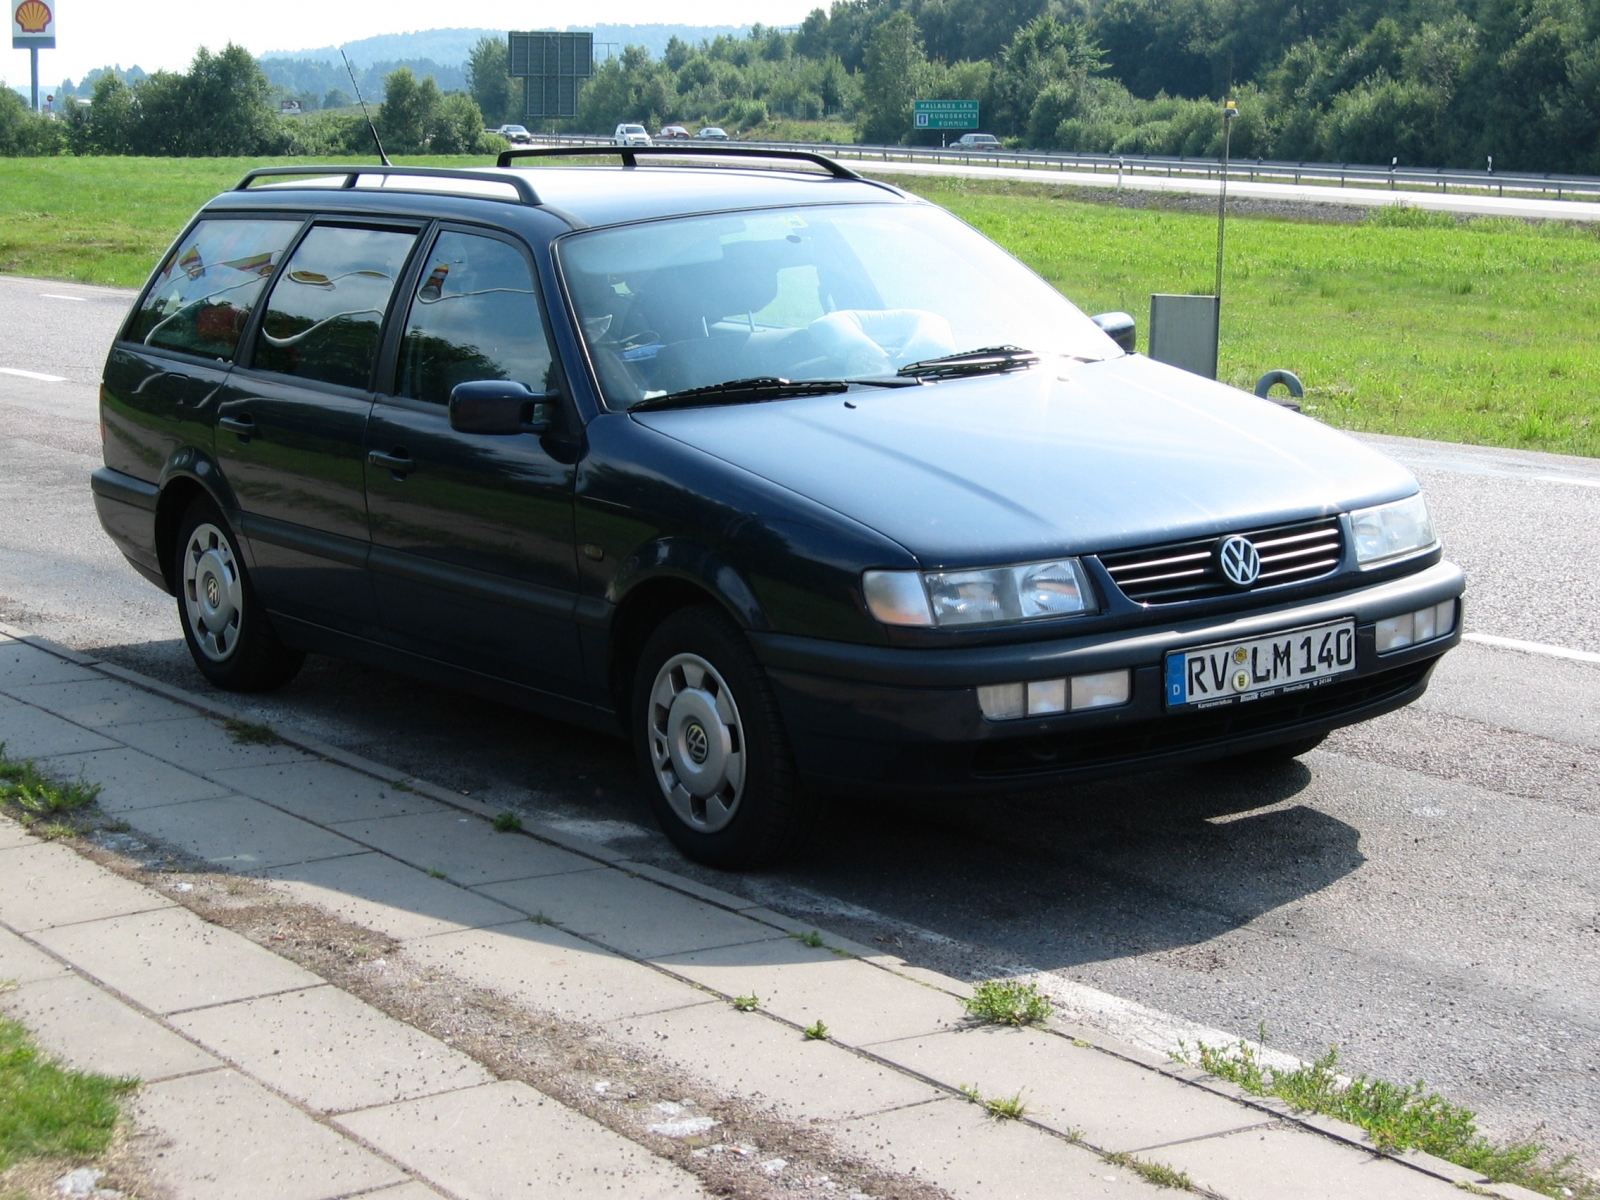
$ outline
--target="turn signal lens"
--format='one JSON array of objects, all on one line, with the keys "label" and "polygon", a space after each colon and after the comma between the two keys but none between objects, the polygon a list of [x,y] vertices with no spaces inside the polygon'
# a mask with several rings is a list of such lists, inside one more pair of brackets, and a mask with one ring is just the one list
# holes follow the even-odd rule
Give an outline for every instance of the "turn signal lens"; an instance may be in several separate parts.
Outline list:
[{"label": "turn signal lens", "polygon": [[996,721],[1045,716],[1128,703],[1131,696],[1131,671],[1125,669],[1060,679],[1012,683],[977,688],[980,710],[986,719]]},{"label": "turn signal lens", "polygon": [[863,590],[868,608],[874,618],[887,625],[904,626],[931,626],[934,622],[920,574],[913,571],[868,570],[863,576]]},{"label": "turn signal lens", "polygon": [[1071,680],[1071,707],[1073,711],[1092,708],[1126,704],[1131,697],[1131,673],[1127,669],[1095,674],[1075,676]]},{"label": "turn signal lens", "polygon": [[1457,611],[1457,601],[1452,599],[1433,606],[1377,622],[1375,628],[1376,649],[1380,655],[1447,636],[1455,630]]}]

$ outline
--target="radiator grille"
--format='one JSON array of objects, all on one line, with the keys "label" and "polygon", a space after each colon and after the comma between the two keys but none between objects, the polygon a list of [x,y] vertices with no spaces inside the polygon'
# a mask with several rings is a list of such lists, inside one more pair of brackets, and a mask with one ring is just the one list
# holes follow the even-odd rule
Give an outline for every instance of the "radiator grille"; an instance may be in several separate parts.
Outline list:
[{"label": "radiator grille", "polygon": [[[1223,577],[1214,551],[1227,534],[1099,555],[1101,562],[1124,595],[1141,604],[1163,604],[1237,594],[1242,591]],[[1338,517],[1315,520],[1243,532],[1255,545],[1261,559],[1261,573],[1252,589],[1304,582],[1336,571],[1343,555],[1342,529]]]}]

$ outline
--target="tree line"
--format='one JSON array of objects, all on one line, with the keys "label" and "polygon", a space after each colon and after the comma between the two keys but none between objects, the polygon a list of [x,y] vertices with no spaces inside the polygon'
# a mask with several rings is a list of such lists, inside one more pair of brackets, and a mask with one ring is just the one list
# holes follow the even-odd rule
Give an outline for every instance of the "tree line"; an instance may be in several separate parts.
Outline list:
[{"label": "tree line", "polygon": [[[598,64],[564,130],[607,134],[618,122],[716,124],[739,132],[773,121],[822,122],[808,131],[884,143],[930,140],[913,130],[912,105],[917,98],[978,100],[985,129],[1021,147],[1116,153],[1215,155],[1220,148],[1219,100],[1237,101],[1231,148],[1238,157],[1483,167],[1490,155],[1502,169],[1600,173],[1600,0],[836,0],[792,30],[763,27],[693,43],[674,36],[659,57],[636,45]],[[360,115],[330,111],[284,120],[261,68],[242,48],[231,46],[216,55],[202,50],[187,73],[160,72],[133,82],[102,74],[87,108],[68,101],[61,121],[34,119],[8,91],[0,100],[0,153],[317,154],[370,150]],[[466,63],[466,92],[448,92],[402,68],[386,76],[380,126],[396,152],[469,152],[484,146],[481,123],[522,122],[521,81],[508,78],[505,39],[485,36]]]}]

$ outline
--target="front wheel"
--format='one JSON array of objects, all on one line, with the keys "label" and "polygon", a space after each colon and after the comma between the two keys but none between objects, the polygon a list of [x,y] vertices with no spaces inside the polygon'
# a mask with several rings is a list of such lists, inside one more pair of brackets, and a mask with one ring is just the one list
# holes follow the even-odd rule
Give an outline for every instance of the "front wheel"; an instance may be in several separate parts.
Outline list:
[{"label": "front wheel", "polygon": [[762,669],[739,629],[722,612],[707,605],[680,610],[667,618],[648,639],[634,675],[632,726],[636,753],[652,806],[664,832],[685,855],[706,865],[729,870],[753,869],[790,855],[802,844],[815,818],[816,800],[799,788],[774,695]]},{"label": "front wheel", "polygon": [[272,690],[290,681],[304,662],[305,654],[280,643],[253,588],[237,551],[235,538],[223,514],[206,495],[194,498],[179,525],[174,558],[180,620],[188,648],[198,669],[216,686],[229,690],[247,692]]}]

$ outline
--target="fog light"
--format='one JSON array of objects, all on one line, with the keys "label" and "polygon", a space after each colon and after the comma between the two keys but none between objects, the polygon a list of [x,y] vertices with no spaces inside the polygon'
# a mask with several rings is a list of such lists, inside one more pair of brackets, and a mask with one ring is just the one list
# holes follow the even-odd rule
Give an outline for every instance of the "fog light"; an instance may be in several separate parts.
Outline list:
[{"label": "fog light", "polygon": [[1115,671],[1076,676],[1071,678],[1071,707],[1073,711],[1100,707],[1120,705],[1128,702],[1131,694],[1131,672],[1127,669]]},{"label": "fog light", "polygon": [[1375,627],[1375,641],[1377,651],[1380,655],[1447,636],[1455,630],[1458,603],[1452,599],[1439,604],[1378,622]]},{"label": "fog light", "polygon": [[1021,682],[979,687],[977,691],[981,712],[986,719],[998,721],[1020,718],[1026,714],[1025,697],[1025,687]]},{"label": "fog light", "polygon": [[1049,680],[1030,682],[1027,686],[1027,710],[1029,716],[1039,716],[1066,712],[1066,679]]}]

